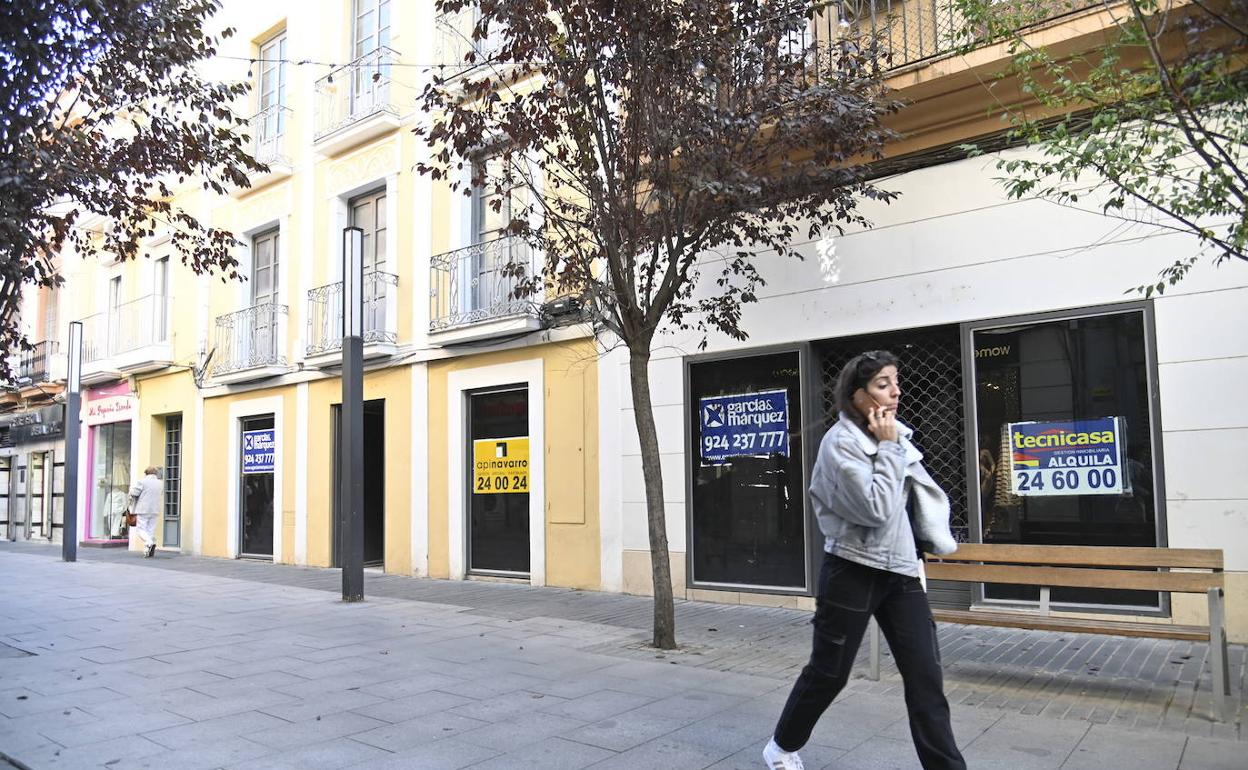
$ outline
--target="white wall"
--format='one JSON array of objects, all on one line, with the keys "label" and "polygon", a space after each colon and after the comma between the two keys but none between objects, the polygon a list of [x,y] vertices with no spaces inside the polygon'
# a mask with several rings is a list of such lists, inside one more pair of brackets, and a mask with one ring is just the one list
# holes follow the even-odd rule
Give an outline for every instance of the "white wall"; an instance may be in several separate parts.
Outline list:
[{"label": "white wall", "polygon": [[[768,285],[761,289],[759,302],[746,308],[743,324],[750,336],[744,345],[715,335],[707,345],[710,352],[1111,303],[1140,298],[1130,289],[1155,280],[1158,270],[1195,252],[1192,237],[1123,224],[1092,211],[1075,210],[1039,200],[1006,201],[992,159],[976,159],[915,171],[890,180],[882,185],[902,194],[892,205],[870,204],[864,208],[876,226],[835,238],[837,280],[825,280],[815,242],[800,245],[806,261],[759,260]],[[1248,264],[1202,265],[1155,303],[1170,546],[1225,548],[1227,569],[1248,570],[1248,474],[1236,471],[1248,454],[1248,404],[1239,394],[1248,370]],[[632,420],[626,355],[618,350],[603,361],[600,386],[603,399],[602,508],[604,534],[618,532],[621,549],[647,550],[639,451]],[[651,369],[672,551],[685,550],[682,356],[697,353],[697,336],[672,334],[658,340]],[[618,580],[603,563],[607,588]]]}]

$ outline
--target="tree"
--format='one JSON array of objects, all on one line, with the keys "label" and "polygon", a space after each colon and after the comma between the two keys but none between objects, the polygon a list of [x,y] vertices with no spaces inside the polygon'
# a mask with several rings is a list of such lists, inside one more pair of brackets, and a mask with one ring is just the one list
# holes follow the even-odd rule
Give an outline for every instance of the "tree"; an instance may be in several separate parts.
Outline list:
[{"label": "tree", "polygon": [[[1137,288],[1148,297],[1179,281],[1203,254],[1213,253],[1215,264],[1231,259],[1248,261],[1248,61],[1248,4],[1243,0],[1130,0],[1104,4],[1103,11],[1111,20],[1097,45],[1074,55],[1028,44],[1027,31],[1033,25],[1053,16],[1099,6],[1086,0],[1047,0],[1041,3],[956,0],[966,20],[966,46],[977,47],[986,39],[1005,40],[1012,60],[994,83],[1015,82],[1030,103],[1018,108],[1002,107],[1002,114],[1009,122],[1008,141],[1033,146],[1039,157],[1001,159],[996,164],[1009,197],[1037,196],[1067,206],[1091,205],[1129,225],[1138,224],[1196,235],[1201,247],[1196,255],[1182,258],[1161,271],[1157,281]],[[982,148],[966,145],[973,155]]]},{"label": "tree", "polygon": [[430,123],[417,131],[431,147],[430,160],[417,168],[467,194],[473,186],[488,192],[494,212],[509,211],[508,234],[528,241],[542,257],[533,267],[512,260],[505,268],[519,282],[518,294],[577,293],[600,332],[628,349],[631,392],[642,457],[654,595],[653,644],[666,650],[675,646],[675,624],[659,450],[650,393],[649,363],[656,332],[665,327],[710,333],[746,339],[740,312],[765,282],[757,264],[760,252],[798,258],[794,240],[867,223],[856,207],[863,198],[889,201],[893,195],[868,183],[867,166],[890,136],[880,119],[895,107],[880,84],[875,45],[845,38],[811,40],[811,21],[818,15],[827,29],[836,30],[816,4],[799,0],[685,0],[676,4],[660,0],[438,0],[438,11],[452,15],[478,6],[465,61],[444,68],[421,94]]},{"label": "tree", "polygon": [[[25,344],[19,314],[22,285],[56,286],[62,282],[55,260],[68,245],[85,256],[103,251],[122,259],[134,258],[157,227],[168,227],[176,253],[196,272],[218,270],[235,277],[232,234],[206,225],[173,202],[174,186],[193,176],[204,189],[222,193],[230,186],[248,186],[247,172],[264,169],[245,152],[244,121],[230,110],[231,103],[246,92],[247,85],[208,82],[197,71],[197,65],[216,53],[217,38],[204,34],[204,23],[219,7],[213,0],[26,0],[0,6],[0,244],[0,376],[8,380],[7,355]],[[86,215],[100,215],[109,223],[100,234],[79,226]]]}]

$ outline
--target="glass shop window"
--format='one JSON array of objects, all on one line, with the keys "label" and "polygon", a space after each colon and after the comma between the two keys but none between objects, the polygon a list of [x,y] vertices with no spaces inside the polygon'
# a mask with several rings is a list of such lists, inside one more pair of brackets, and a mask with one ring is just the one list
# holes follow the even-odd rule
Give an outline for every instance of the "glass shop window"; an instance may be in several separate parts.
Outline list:
[{"label": "glass shop window", "polygon": [[[977,469],[981,531],[985,543],[1123,546],[1156,546],[1158,519],[1154,489],[1150,381],[1143,311],[1133,311],[972,330],[976,395]],[[1157,608],[1159,599],[1155,592],[1054,587],[1051,598],[1054,603]],[[985,600],[1037,601],[1038,587],[985,585]]]},{"label": "glass shop window", "polygon": [[789,352],[693,363],[689,364],[689,450],[686,455],[691,479],[691,557],[693,583],[802,590],[807,582],[803,481],[799,352]]}]

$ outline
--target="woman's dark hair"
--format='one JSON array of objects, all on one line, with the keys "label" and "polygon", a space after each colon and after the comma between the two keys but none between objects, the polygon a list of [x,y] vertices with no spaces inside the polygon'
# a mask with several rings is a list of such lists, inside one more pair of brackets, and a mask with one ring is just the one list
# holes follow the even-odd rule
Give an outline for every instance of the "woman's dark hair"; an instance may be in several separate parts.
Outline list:
[{"label": "woman's dark hair", "polygon": [[863,387],[884,368],[891,365],[899,368],[899,359],[889,351],[878,350],[865,352],[854,357],[842,368],[835,387],[836,409],[853,417],[855,413],[852,404],[853,395],[857,389]]}]

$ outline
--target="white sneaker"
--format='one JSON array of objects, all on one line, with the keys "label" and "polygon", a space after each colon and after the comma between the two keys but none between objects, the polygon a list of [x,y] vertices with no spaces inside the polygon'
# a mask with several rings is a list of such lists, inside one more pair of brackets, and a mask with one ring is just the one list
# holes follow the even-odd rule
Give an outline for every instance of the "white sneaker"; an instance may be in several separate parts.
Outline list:
[{"label": "white sneaker", "polygon": [[797,752],[786,752],[778,746],[772,738],[763,750],[763,757],[769,770],[804,770],[804,765]]}]

